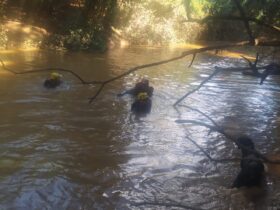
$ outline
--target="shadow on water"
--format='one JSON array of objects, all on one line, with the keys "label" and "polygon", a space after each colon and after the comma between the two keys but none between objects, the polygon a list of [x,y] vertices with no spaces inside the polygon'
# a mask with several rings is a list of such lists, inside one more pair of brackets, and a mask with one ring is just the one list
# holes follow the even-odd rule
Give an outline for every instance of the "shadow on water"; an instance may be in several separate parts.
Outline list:
[{"label": "shadow on water", "polygon": [[[0,191],[0,209],[171,209],[163,206],[136,206],[132,203],[174,203],[206,209],[262,209],[279,205],[279,173],[269,173],[266,191],[252,190],[238,190],[229,188],[239,169],[239,163],[216,164],[207,159],[199,149],[184,137],[188,134],[213,157],[220,159],[240,156],[233,144],[216,133],[208,134],[208,129],[192,125],[181,125],[174,122],[178,119],[206,120],[202,116],[192,111],[181,108],[179,114],[171,105],[186,92],[195,87],[214,70],[214,66],[240,65],[240,60],[212,56],[205,54],[199,56],[191,69],[187,68],[189,60],[182,60],[134,73],[109,85],[105,89],[93,105],[89,105],[87,99],[96,90],[96,86],[83,86],[70,75],[64,74],[65,84],[56,90],[46,90],[41,86],[47,74],[33,74],[17,76],[4,75],[0,77],[0,107],[2,114],[0,121]],[[225,72],[216,76],[199,91],[190,96],[184,103],[205,112],[233,133],[246,133],[255,139],[256,146],[262,153],[279,154],[279,144],[276,140],[279,135],[279,78],[271,78],[262,86],[258,85],[258,79],[244,76],[236,72]],[[88,80],[100,80],[112,77],[131,67],[168,58],[179,54],[178,50],[133,48],[113,50],[105,54],[70,53],[43,51],[22,52],[2,55],[6,61],[16,61],[8,66],[19,71],[35,67],[61,67],[74,70]],[[155,89],[152,112],[148,115],[139,119],[130,116],[130,106],[132,99],[127,96],[120,98],[115,97],[117,93],[134,85],[137,80],[144,76],[148,77]],[[268,166],[270,171],[277,172],[277,166]]]}]

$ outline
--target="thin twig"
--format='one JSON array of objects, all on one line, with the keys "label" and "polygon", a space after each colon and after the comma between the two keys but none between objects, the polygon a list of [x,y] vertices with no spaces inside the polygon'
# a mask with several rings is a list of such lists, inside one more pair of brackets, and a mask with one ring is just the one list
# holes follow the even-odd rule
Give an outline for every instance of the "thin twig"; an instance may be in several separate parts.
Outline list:
[{"label": "thin twig", "polygon": [[[188,136],[185,137],[196,146],[209,160],[217,163],[223,163],[231,161],[237,161],[240,159],[217,159],[213,158],[198,144],[189,136],[191,135],[188,131]],[[217,126],[215,127],[218,127],[217,123],[210,117],[209,116],[198,109],[193,108],[189,106],[183,105],[178,105],[178,106],[187,108],[197,112],[204,116],[208,119],[215,125]],[[181,112],[176,108],[178,107],[174,107],[178,112],[179,113]]]},{"label": "thin twig", "polygon": [[243,59],[247,61],[250,67],[254,66],[253,65],[251,61],[246,57],[245,56],[241,56]]},{"label": "thin twig", "polygon": [[17,74],[17,72],[16,72],[11,69],[7,68],[3,61],[3,60],[0,59],[1,64],[4,70],[5,70],[14,74]]},{"label": "thin twig", "polygon": [[217,159],[213,158],[199,145],[191,138],[188,136],[185,137],[190,141],[198,148],[199,148],[200,151],[211,161],[219,163],[232,162],[240,161],[242,159],[237,158],[233,158]]},{"label": "thin twig", "polygon": [[213,130],[219,132],[219,131],[218,127],[213,126],[206,123],[194,120],[175,120],[176,123],[181,123],[179,124],[185,123],[194,124],[206,127],[211,130]]},{"label": "thin twig", "polygon": [[[193,108],[189,106],[183,105],[178,105],[178,106],[187,108],[197,112],[204,116],[212,122],[215,126],[207,125],[209,124],[198,122],[199,121],[187,120],[180,121],[182,120],[178,120],[175,122],[182,123],[192,123],[196,124],[209,128],[210,131],[216,131],[222,134],[233,141],[234,142],[238,145],[234,137],[228,134],[209,116],[198,109]],[[199,145],[191,138],[188,136],[185,137],[190,141],[202,151],[205,155],[209,159],[214,162],[223,163],[231,161],[232,162],[240,161],[241,160],[237,158],[231,159],[230,158],[224,159],[215,159],[213,158]]]},{"label": "thin twig", "polygon": [[185,209],[194,210],[203,210],[200,208],[198,208],[182,204],[174,204],[170,203],[158,202],[140,202],[138,203],[131,203],[132,205],[137,206],[159,206],[172,208],[173,207],[181,208]]},{"label": "thin twig", "polygon": [[243,145],[238,143],[236,138],[235,138],[229,134],[225,132],[223,128],[209,125],[205,123],[199,121],[191,120],[177,120],[174,122],[181,123],[187,123],[194,124],[206,127],[214,131],[218,132],[222,134],[227,138],[232,141],[238,146],[242,149],[247,150],[247,151],[252,153],[256,155],[265,161],[265,162],[273,164],[280,164],[280,160],[271,160],[266,157],[256,150],[249,149]]},{"label": "thin twig", "polygon": [[214,72],[207,78],[201,82],[199,86],[192,90],[187,93],[176,101],[173,105],[174,106],[178,105],[181,102],[186,98],[193,93],[197,91],[207,82],[211,79],[217,74],[218,74],[220,70],[216,68]]},{"label": "thin twig", "polygon": [[191,67],[195,59],[196,55],[196,53],[194,53],[191,61],[188,67],[189,69]]},{"label": "thin twig", "polygon": [[95,94],[95,95],[90,98],[89,99],[89,103],[93,103],[92,102],[101,92],[105,86],[106,83],[105,83],[101,84],[101,85],[98,90]]},{"label": "thin twig", "polygon": [[260,76],[260,73],[258,71],[257,64],[259,60],[259,53],[257,53],[256,56],[254,63],[252,63],[249,59],[244,56],[240,56],[247,61],[251,69],[256,76]]},{"label": "thin twig", "polygon": [[86,81],[83,79],[76,73],[71,70],[62,68],[40,68],[36,69],[28,70],[23,72],[19,72],[16,74],[24,74],[35,73],[39,73],[45,71],[57,71],[66,72],[71,74],[80,80],[82,84],[100,84],[103,82],[101,81]]},{"label": "thin twig", "polygon": [[251,68],[249,67],[228,67],[226,68],[215,66],[215,68],[220,70],[223,71],[227,71],[238,72],[242,71],[251,70]]},{"label": "thin twig", "polygon": [[26,74],[33,73],[39,73],[47,71],[55,71],[66,72],[71,74],[80,80],[82,84],[99,84],[104,83],[101,81],[86,81],[78,75],[78,74],[71,70],[62,68],[55,68],[57,67],[51,68],[41,68],[28,70],[21,72],[17,72],[9,68],[8,69],[1,58],[0,60],[1,64],[3,68],[4,69],[16,75]]},{"label": "thin twig", "polygon": [[254,64],[255,68],[256,67],[259,60],[259,53],[257,51],[256,56],[256,58]]},{"label": "thin twig", "polygon": [[217,127],[219,127],[219,125],[209,116],[203,112],[198,109],[185,105],[178,105],[178,106],[187,108],[197,112],[204,116],[212,122],[214,126],[215,125]]},{"label": "thin twig", "polygon": [[[224,68],[215,66],[215,68],[220,70],[223,71],[230,71],[237,72],[241,71],[252,70],[252,68],[250,67],[234,67]],[[257,71],[258,70],[266,69],[269,65],[268,63],[268,65],[256,67]]]}]

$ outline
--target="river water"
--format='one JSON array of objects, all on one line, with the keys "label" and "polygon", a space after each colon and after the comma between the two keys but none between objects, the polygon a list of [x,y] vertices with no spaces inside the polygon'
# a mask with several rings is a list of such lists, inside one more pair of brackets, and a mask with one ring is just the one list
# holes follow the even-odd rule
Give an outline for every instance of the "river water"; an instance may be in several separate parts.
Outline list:
[{"label": "river water", "polygon": [[[189,209],[261,209],[275,210],[280,208],[280,166],[268,166],[266,187],[262,189],[229,189],[239,170],[239,162],[216,163],[209,160],[186,136],[190,137],[214,158],[239,158],[240,153],[230,140],[219,134],[197,125],[175,123],[177,119],[196,120],[211,124],[207,119],[196,112],[183,107],[174,110],[172,105],[177,99],[192,89],[213,72],[215,66],[226,67],[248,65],[240,59],[226,58],[202,53],[196,59],[192,67],[187,68],[191,58],[185,58],[171,63],[142,70],[109,84],[92,104],[88,104],[88,98],[94,94],[98,87],[94,85],[83,85],[70,74],[63,73],[64,84],[55,90],[47,90],[41,85],[49,73],[36,73],[17,76],[7,73],[1,68],[0,81],[0,114],[0,210],[21,209],[67,209],[71,210],[104,209]],[[220,73],[198,91],[188,97],[183,103],[206,113],[231,133],[236,135],[246,134],[253,138],[258,150],[271,157],[279,157],[280,95],[279,78],[270,78],[260,87],[258,79],[235,72],[224,71]],[[17,71],[24,71],[31,68],[56,67],[72,69],[87,80],[103,80],[118,75],[128,68],[169,58],[180,54],[185,49],[141,48],[131,48],[111,50],[105,54],[60,52],[48,51],[2,51],[0,55],[9,67]],[[128,95],[117,99],[116,94],[133,86],[140,77],[148,77],[154,89],[152,113],[139,119],[130,114],[130,105],[133,101]]]}]

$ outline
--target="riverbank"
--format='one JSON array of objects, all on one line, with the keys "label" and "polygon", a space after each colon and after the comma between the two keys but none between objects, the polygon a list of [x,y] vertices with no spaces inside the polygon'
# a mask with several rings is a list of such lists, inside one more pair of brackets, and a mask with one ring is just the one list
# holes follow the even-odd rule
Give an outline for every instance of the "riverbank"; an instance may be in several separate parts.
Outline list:
[{"label": "riverbank", "polygon": [[[64,39],[60,36],[51,34],[44,28],[31,25],[18,21],[7,20],[9,21],[4,21],[0,29],[1,38],[0,41],[0,54],[5,54],[16,50],[20,51],[44,49],[65,50],[75,51],[75,49],[68,49],[64,46],[65,38]],[[225,43],[227,42],[204,42],[182,43],[176,43],[157,45],[152,44],[150,45],[131,45],[130,41],[125,39],[117,29],[112,28],[113,32],[109,42],[106,46],[106,49],[119,48],[137,47],[144,48],[171,48],[175,50],[178,49],[196,49],[208,46],[218,44]],[[241,49],[237,49],[225,50],[209,53],[216,53],[219,57],[240,58],[240,56],[245,56],[250,59],[254,59],[254,52],[251,47],[244,47]],[[105,52],[104,48],[101,52]],[[264,48],[261,49],[263,52]],[[255,51],[259,51],[257,49]]]}]

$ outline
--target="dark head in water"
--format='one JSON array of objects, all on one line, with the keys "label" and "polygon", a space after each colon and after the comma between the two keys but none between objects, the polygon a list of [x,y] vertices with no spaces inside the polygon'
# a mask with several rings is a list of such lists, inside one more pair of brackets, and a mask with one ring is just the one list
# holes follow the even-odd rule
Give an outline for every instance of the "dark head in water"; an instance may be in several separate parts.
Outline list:
[{"label": "dark head in water", "polygon": [[142,81],[137,82],[133,88],[125,91],[122,93],[118,94],[119,98],[120,97],[124,95],[129,94],[135,97],[138,97],[136,96],[140,93],[144,93],[143,92],[147,93],[149,97],[151,97],[153,93],[154,88],[150,86],[149,85],[149,80],[145,79],[140,80]]},{"label": "dark head in water", "polygon": [[54,72],[50,74],[49,78],[45,80],[44,85],[44,87],[49,88],[55,88],[61,84],[62,82],[61,77],[62,79],[62,75],[59,74],[55,72]]},{"label": "dark head in water", "polygon": [[137,114],[146,114],[150,113],[152,104],[152,102],[149,96],[146,92],[142,92],[138,94],[134,102],[131,106],[131,111]]},{"label": "dark head in water", "polygon": [[260,186],[263,183],[264,179],[264,165],[262,161],[252,150],[256,150],[253,142],[250,138],[246,136],[242,136],[237,139],[236,143],[238,144],[238,148],[241,149],[242,154],[242,158],[240,164],[241,170],[235,180],[232,186],[233,187],[237,187],[237,188],[245,186],[246,187]]},{"label": "dark head in water", "polygon": [[[254,150],[255,148],[253,141],[248,137],[246,136],[243,136],[239,137],[236,141],[236,142],[239,150],[240,149],[241,149],[242,155],[242,157],[244,157],[250,154],[250,151],[247,151],[250,150]],[[249,149],[247,150],[245,148]]]},{"label": "dark head in water", "polygon": [[143,79],[135,85],[134,91],[133,95],[137,97],[138,95],[139,94],[144,92],[148,94],[149,97],[151,97],[153,93],[153,89],[154,89],[153,87],[149,86],[149,80],[147,79]]}]

